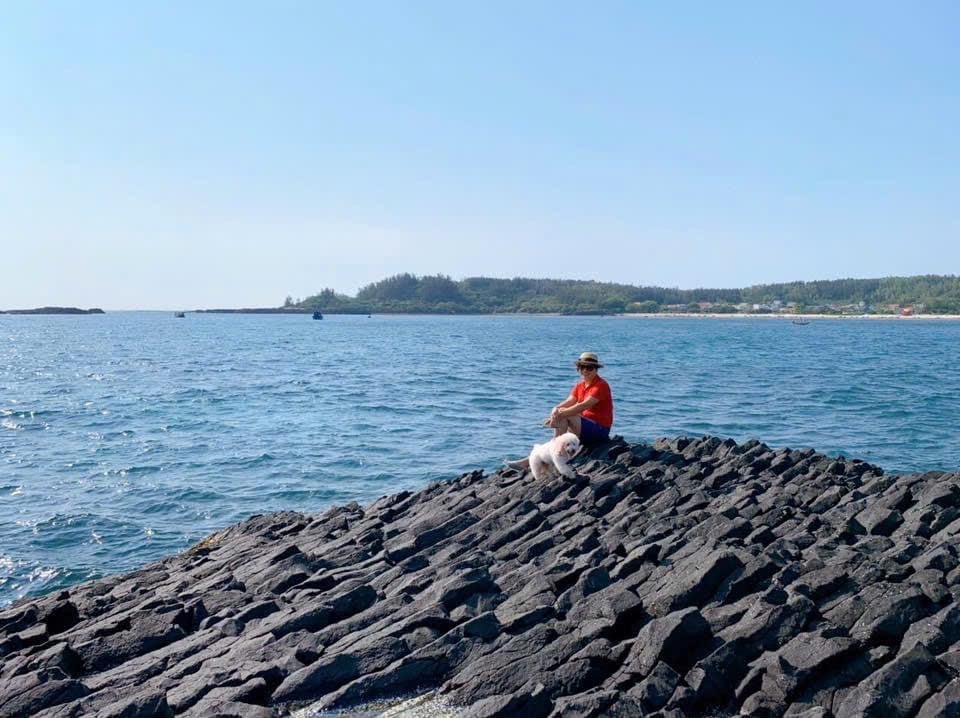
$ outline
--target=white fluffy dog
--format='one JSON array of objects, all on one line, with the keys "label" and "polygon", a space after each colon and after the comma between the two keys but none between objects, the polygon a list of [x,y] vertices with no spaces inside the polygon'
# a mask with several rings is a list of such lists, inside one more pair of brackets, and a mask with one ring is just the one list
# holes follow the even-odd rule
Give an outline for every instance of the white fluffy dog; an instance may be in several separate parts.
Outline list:
[{"label": "white fluffy dog", "polygon": [[534,445],[529,456],[530,469],[535,479],[539,480],[549,477],[555,472],[572,479],[576,474],[569,462],[580,450],[580,441],[576,434],[567,432],[546,442]]}]

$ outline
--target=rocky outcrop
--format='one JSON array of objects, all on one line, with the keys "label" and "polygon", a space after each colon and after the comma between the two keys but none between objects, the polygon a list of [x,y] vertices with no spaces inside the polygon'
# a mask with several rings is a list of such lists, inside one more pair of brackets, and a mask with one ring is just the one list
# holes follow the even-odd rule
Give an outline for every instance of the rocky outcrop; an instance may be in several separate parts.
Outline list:
[{"label": "rocky outcrop", "polygon": [[362,507],[352,503],[313,517],[294,513],[259,516],[210,537],[185,553],[127,574],[14,605],[0,612],[0,716],[280,715],[300,703],[333,709],[385,697],[435,691],[467,716],[670,716],[727,715],[821,717],[958,715],[960,702],[960,474],[933,473],[895,477],[861,461],[706,437],[632,446],[619,441],[576,461],[579,477],[536,483],[528,474],[508,469],[489,476],[476,472],[411,493],[402,492]]}]

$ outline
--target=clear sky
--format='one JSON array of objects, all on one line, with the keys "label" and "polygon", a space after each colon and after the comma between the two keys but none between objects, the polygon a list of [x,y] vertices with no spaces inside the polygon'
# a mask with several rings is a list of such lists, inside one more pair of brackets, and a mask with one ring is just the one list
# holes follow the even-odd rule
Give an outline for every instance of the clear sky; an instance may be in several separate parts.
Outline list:
[{"label": "clear sky", "polygon": [[314,1],[66,2],[14,0],[3,4],[0,47],[0,309],[56,304],[110,309],[272,306],[331,287],[344,294],[395,273],[576,278],[676,287],[736,287],[777,281],[960,272],[960,2],[811,1],[807,2],[413,2]]}]

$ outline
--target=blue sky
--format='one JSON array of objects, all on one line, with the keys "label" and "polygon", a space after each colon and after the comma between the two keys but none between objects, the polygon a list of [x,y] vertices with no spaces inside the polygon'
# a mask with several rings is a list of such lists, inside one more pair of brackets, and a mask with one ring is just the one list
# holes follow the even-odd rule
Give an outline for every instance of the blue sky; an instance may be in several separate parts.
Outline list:
[{"label": "blue sky", "polygon": [[22,2],[5,4],[0,41],[0,309],[62,304],[112,309],[271,306],[330,287],[347,294],[394,273],[575,278],[682,287],[735,287],[772,281],[960,272],[960,5],[954,2],[660,3],[626,2],[260,2]]}]

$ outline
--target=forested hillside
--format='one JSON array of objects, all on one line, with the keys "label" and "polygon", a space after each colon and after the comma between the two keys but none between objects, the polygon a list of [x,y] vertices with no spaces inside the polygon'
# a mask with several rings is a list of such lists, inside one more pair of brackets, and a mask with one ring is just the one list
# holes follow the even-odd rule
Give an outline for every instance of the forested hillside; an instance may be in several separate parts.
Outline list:
[{"label": "forested hillside", "polygon": [[871,279],[846,279],[759,285],[738,289],[703,288],[683,289],[577,280],[472,277],[457,281],[442,275],[420,276],[405,272],[362,287],[354,298],[328,289],[297,302],[288,297],[285,308],[338,313],[541,313],[600,314],[671,311],[732,313],[736,312],[807,311],[873,313],[895,313],[908,306],[916,313],[960,314],[960,277],[933,275]]}]

